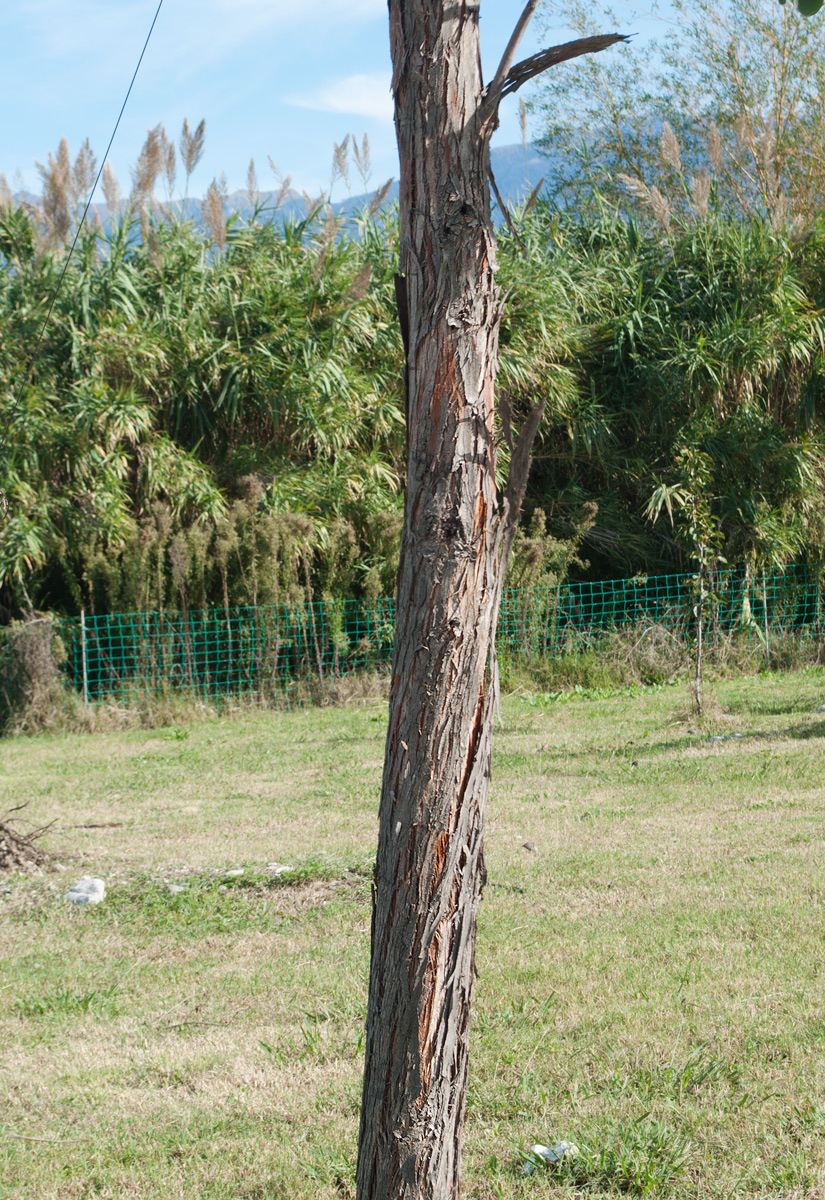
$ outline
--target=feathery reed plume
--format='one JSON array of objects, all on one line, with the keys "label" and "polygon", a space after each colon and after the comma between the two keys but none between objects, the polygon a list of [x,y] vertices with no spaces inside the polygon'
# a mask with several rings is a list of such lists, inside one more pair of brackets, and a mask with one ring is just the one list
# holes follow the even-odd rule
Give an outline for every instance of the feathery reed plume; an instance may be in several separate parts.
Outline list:
[{"label": "feathery reed plume", "polygon": [[773,201],[771,215],[771,224],[773,229],[778,231],[784,228],[789,224],[789,219],[790,207],[787,196],[780,192],[775,195]]},{"label": "feathery reed plume", "polygon": [[651,186],[650,191],[650,200],[649,202],[652,213],[665,232],[669,232],[670,224],[670,206],[668,200],[655,186]]},{"label": "feathery reed plume", "polygon": [[154,186],[162,165],[162,153],[160,137],[160,131],[162,127],[158,125],[153,129],[148,130],[146,140],[141,150],[135,167],[132,172],[133,183],[131,197],[132,202],[140,207],[147,207],[153,198]]},{"label": "feathery reed plume", "polygon": [[208,189],[202,205],[203,221],[214,243],[221,252],[225,251],[226,243],[226,223],[224,211],[224,202],[226,198],[226,178],[222,175],[220,181],[213,179]]},{"label": "feathery reed plume", "polygon": [[116,176],[110,164],[107,162],[104,166],[102,174],[102,186],[108,213],[112,219],[117,213],[119,206],[119,184]]},{"label": "feathery reed plume", "polygon": [[[61,138],[58,148],[58,155],[55,159],[49,153],[49,167],[52,177],[56,195],[60,200],[67,210],[72,201],[72,164],[68,152],[68,143],[66,138]],[[36,165],[40,168],[40,162]]]},{"label": "feathery reed plume", "polygon": [[349,147],[351,135],[347,134],[341,144],[333,143],[334,149],[330,180],[330,195],[337,180],[342,179],[349,191]]},{"label": "feathery reed plume", "polygon": [[394,181],[395,180],[391,177],[374,193],[369,203],[368,210],[370,216],[375,216],[380,209]]},{"label": "feathery reed plume", "polygon": [[650,209],[654,217],[667,233],[670,226],[670,206],[664,195],[654,186],[648,187],[641,179],[619,172],[618,179],[634,197]]},{"label": "feathery reed plume", "polygon": [[525,173],[525,180],[529,189],[531,183],[529,169],[529,146],[527,116],[527,108],[524,100],[520,96],[518,107],[518,115],[524,159]]},{"label": "feathery reed plume", "polygon": [[176,174],[176,156],[174,144],[169,140],[167,147],[166,156],[163,169],[170,195],[173,193]]},{"label": "feathery reed plume", "polygon": [[720,133],[716,123],[712,121],[708,133],[708,137],[707,141],[709,161],[713,170],[717,172],[721,171],[723,164],[723,151]]},{"label": "feathery reed plume", "polygon": [[776,163],[776,150],[777,140],[774,125],[767,125],[759,140],[759,150],[762,161],[764,184],[764,201],[769,214],[772,227],[777,230],[785,227],[788,222],[790,209],[787,197],[781,190],[781,180]]},{"label": "feathery reed plume", "polygon": [[151,229],[149,219],[148,209],[145,204],[141,204],[139,210],[139,215],[141,231],[141,238],[144,245],[149,247]]},{"label": "feathery reed plume", "polygon": [[162,123],[156,127],[158,138],[158,145],[160,161],[159,173],[165,178],[167,194],[170,201],[173,195],[176,175],[176,155],[174,143],[169,138]]},{"label": "feathery reed plume", "polygon": [[194,132],[190,132],[188,120],[184,118],[179,145],[187,181],[188,181],[203,155],[205,138],[205,120],[201,120]]},{"label": "feathery reed plume", "polygon": [[691,178],[690,182],[691,200],[691,206],[696,216],[700,219],[704,219],[708,216],[711,185],[710,175],[704,166],[699,174]]},{"label": "feathery reed plume", "polygon": [[257,176],[254,159],[255,158],[251,158],[248,167],[246,185],[246,193],[250,203],[254,208],[258,206],[259,194]]},{"label": "feathery reed plume", "polygon": [[306,222],[313,220],[323,206],[326,198],[323,194],[317,198],[313,198],[304,188],[302,191],[302,197],[304,204]]},{"label": "feathery reed plume", "polygon": [[524,214],[525,216],[529,214],[535,206],[538,200],[541,188],[545,181],[545,177],[543,175],[532,191],[526,203],[524,210]]},{"label": "feathery reed plume", "polygon": [[162,262],[162,257],[158,232],[155,224],[149,222],[145,209],[141,211],[142,229],[144,233],[144,240],[149,257],[157,269],[160,269]]},{"label": "feathery reed plume", "polygon": [[358,272],[346,291],[343,298],[345,304],[355,304],[364,298],[368,294],[371,277],[371,265],[367,262]]},{"label": "feathery reed plume", "polygon": [[278,191],[273,200],[273,207],[276,212],[279,209],[289,195],[291,187],[291,175],[284,176],[275,163],[271,155],[268,155],[269,164],[279,186]]},{"label": "feathery reed plume", "polygon": [[527,107],[524,99],[520,97],[518,105],[518,117],[522,144],[526,151],[529,144],[527,114]]},{"label": "feathery reed plume", "polygon": [[87,137],[81,146],[76,158],[72,174],[76,201],[84,203],[88,197],[95,180],[97,167],[97,161]]},{"label": "feathery reed plume", "polygon": [[319,241],[326,246],[335,240],[345,223],[344,217],[336,217],[331,206],[328,205],[326,210],[324,224],[319,235]]},{"label": "feathery reed plume", "polygon": [[313,267],[311,274],[311,279],[313,284],[317,284],[322,277],[328,250],[328,243],[324,243]]},{"label": "feathery reed plume", "polygon": [[650,190],[644,182],[640,179],[620,172],[617,177],[631,195],[642,203],[649,205],[650,199]]},{"label": "feathery reed plume", "polygon": [[744,148],[753,148],[753,137],[749,113],[745,112],[739,114],[735,123],[734,130],[736,139],[739,145]]},{"label": "feathery reed plume", "polygon": [[11,189],[4,174],[0,173],[0,212],[6,212],[11,211],[14,206],[14,201]]},{"label": "feathery reed plume", "polygon": [[760,148],[768,202],[774,200],[779,191],[780,182],[776,168],[775,154],[776,150],[776,135],[772,126],[767,126],[760,139]]},{"label": "feathery reed plume", "polygon": [[[73,181],[69,151],[67,139],[63,137],[60,142],[57,155],[57,169],[60,175],[62,184],[66,191],[68,197],[71,195]],[[49,160],[51,165],[51,154]]]},{"label": "feathery reed plume", "polygon": [[64,242],[67,238],[71,229],[73,181],[67,141],[65,137],[61,139],[56,159],[50,152],[46,166],[36,161],[36,166],[43,183],[39,213],[46,230],[47,243]]},{"label": "feathery reed plume", "polygon": [[681,175],[682,168],[679,143],[673,130],[669,123],[665,121],[662,127],[660,143],[661,156],[664,163]]},{"label": "feathery reed plume", "polygon": [[352,151],[357,171],[365,192],[368,191],[371,172],[371,153],[368,135],[365,131],[360,148],[354,135],[351,136]]}]

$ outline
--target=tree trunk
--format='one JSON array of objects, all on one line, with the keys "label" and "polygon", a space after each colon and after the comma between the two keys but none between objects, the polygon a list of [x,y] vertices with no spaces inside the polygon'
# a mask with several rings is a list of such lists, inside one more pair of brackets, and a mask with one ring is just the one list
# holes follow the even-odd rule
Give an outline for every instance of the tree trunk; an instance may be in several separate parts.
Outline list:
[{"label": "tree trunk", "polygon": [[481,75],[477,0],[389,0],[395,118],[401,164],[399,312],[406,354],[407,483],[373,906],[372,949],[357,1179],[357,1200],[447,1200],[459,1194],[477,911],[484,879],[483,820],[490,775],[492,722],[497,682],[493,646],[504,570],[526,481],[530,447],[543,409],[537,404],[512,449],[510,481],[500,502],[495,487],[494,394],[501,302],[495,282],[495,244],[488,185],[490,139],[502,90],[512,90],[549,64],[620,40],[613,36],[557,47],[508,71],[521,35],[539,0],[529,1],[486,96]]},{"label": "tree trunk", "polygon": [[476,5],[458,2],[447,17],[441,5],[390,1],[397,131],[401,162],[401,308],[406,298],[407,486],[375,885],[371,969],[358,1174],[358,1200],[456,1196],[460,1172],[460,1132],[464,1115],[477,907],[484,878],[482,832],[490,769],[492,681],[489,670],[496,602],[493,389],[500,317],[488,184],[488,142],[478,125],[482,89]]}]

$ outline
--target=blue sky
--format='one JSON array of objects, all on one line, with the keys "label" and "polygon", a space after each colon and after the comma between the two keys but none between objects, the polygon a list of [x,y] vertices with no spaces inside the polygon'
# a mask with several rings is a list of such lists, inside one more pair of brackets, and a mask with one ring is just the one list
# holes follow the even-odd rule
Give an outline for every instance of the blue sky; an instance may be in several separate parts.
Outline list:
[{"label": "blue sky", "polygon": [[[256,160],[260,187],[275,186],[266,157],[270,155],[295,186],[316,194],[328,186],[333,144],[350,132],[370,135],[374,186],[398,174],[391,110],[386,0],[165,0],[110,157],[124,192],[147,129],[161,121],[176,138],[183,119],[206,121],[206,152],[192,183],[192,194],[201,195],[212,178],[225,172],[230,189],[243,186],[250,157]],[[97,154],[102,155],[157,5],[156,0],[3,0],[0,7],[0,169],[14,189],[20,184],[39,192],[35,160],[43,161],[66,135],[73,156],[86,136]],[[485,77],[490,77],[522,7],[521,0],[482,0],[480,10]],[[615,7],[624,29],[639,31],[639,50],[652,26],[641,4],[626,0]],[[509,97],[496,138],[498,145],[518,142],[517,97]],[[533,27],[522,45],[520,58],[543,47]],[[567,40],[571,33],[559,24],[548,43]]]}]

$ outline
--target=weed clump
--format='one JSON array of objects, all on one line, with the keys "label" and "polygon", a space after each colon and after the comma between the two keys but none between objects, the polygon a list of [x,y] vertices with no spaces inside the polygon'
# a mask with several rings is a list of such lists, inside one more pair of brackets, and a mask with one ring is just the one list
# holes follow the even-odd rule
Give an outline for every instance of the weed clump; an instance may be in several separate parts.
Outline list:
[{"label": "weed clump", "polygon": [[617,1123],[603,1132],[601,1137],[582,1142],[577,1156],[563,1159],[559,1171],[579,1187],[589,1189],[613,1189],[633,1195],[649,1194],[665,1187],[674,1177],[682,1172],[690,1157],[690,1142],[664,1120],[652,1120],[644,1117],[628,1123]]},{"label": "weed clump", "polygon": [[0,651],[0,727],[4,732],[37,733],[64,728],[66,709],[77,707],[76,697],[68,691],[61,666],[66,654],[61,641],[56,635],[50,617],[39,616],[28,620],[12,623],[6,631]]}]

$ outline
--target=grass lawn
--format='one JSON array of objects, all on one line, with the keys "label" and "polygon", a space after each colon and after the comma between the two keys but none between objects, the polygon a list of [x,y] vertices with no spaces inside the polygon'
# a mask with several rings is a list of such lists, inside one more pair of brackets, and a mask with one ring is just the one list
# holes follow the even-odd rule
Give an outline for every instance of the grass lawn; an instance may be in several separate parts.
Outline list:
[{"label": "grass lawn", "polygon": [[[465,1165],[465,1200],[654,1192],[664,1197],[825,1197],[825,713],[825,671],[718,683],[714,690],[722,710],[709,728],[694,730],[678,687],[545,704],[523,694],[504,701],[487,825],[489,884],[482,904]],[[379,706],[252,715],[173,730],[21,739],[0,744],[0,812],[28,800],[27,818],[55,822],[46,845],[65,868],[33,878],[0,876],[0,1198],[139,1197],[143,1200],[337,1200],[352,1196],[369,946],[369,866],[373,851],[386,714]],[[580,1149],[562,1168],[523,1176],[521,1152],[564,1138]],[[61,895],[82,873],[105,877],[108,897],[96,908],[76,909]]]}]

